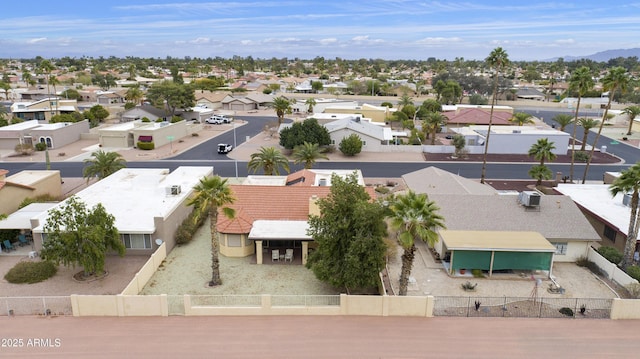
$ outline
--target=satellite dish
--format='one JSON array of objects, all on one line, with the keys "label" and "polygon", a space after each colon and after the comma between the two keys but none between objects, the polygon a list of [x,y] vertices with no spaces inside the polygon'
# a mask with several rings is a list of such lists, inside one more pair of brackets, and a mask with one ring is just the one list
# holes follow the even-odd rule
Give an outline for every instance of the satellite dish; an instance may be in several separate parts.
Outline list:
[{"label": "satellite dish", "polygon": [[163,241],[163,240],[158,238],[158,239],[155,240],[155,242],[158,246],[162,245]]}]

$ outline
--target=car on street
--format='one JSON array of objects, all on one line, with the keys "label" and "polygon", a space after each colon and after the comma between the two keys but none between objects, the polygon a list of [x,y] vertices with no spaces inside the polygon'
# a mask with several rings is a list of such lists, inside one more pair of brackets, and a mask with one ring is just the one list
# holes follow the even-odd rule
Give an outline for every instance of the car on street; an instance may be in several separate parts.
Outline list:
[{"label": "car on street", "polygon": [[220,154],[225,154],[231,152],[233,148],[233,146],[229,144],[218,144],[217,152]]},{"label": "car on street", "polygon": [[226,116],[222,115],[213,115],[213,116],[205,120],[206,123],[211,124],[224,124],[231,123],[232,121],[232,119]]}]

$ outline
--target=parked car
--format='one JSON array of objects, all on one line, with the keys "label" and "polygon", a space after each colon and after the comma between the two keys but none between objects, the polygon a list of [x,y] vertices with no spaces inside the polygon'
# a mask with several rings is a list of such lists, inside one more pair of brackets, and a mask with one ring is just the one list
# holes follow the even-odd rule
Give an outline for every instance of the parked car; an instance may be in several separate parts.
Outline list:
[{"label": "parked car", "polygon": [[229,144],[218,144],[218,147],[217,152],[220,154],[225,154],[231,152],[233,148],[233,146]]},{"label": "parked car", "polygon": [[233,119],[223,115],[213,115],[213,116],[205,120],[206,123],[213,124],[224,124],[231,123]]}]

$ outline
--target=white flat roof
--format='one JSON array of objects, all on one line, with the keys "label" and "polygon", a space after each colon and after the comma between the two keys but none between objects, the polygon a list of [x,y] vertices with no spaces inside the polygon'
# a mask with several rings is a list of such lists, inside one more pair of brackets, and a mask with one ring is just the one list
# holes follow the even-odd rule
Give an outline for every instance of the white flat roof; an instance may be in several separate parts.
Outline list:
[{"label": "white flat roof", "polygon": [[20,131],[35,128],[40,126],[38,120],[28,120],[30,121],[26,121],[2,127],[0,127],[0,131]]},{"label": "white flat roof", "polygon": [[56,175],[60,176],[60,171],[56,170],[36,170],[32,171],[24,170],[20,172],[10,176],[5,179],[6,182],[10,182],[27,186],[30,186],[40,181],[45,178]]},{"label": "white flat roof", "polygon": [[[192,193],[194,187],[202,177],[212,175],[213,167],[179,167],[170,174],[168,169],[141,169],[125,168],[77,193],[77,197],[90,208],[100,203],[105,207],[106,211],[115,217],[115,225],[121,233],[155,233],[154,217],[166,217]],[[46,213],[38,217],[40,225],[33,230],[40,234],[49,214]],[[179,195],[172,195],[167,191],[174,185],[182,187]]]},{"label": "white flat roof", "polygon": [[[509,134],[514,133],[525,134],[548,135],[556,135],[569,136],[569,134],[565,132],[550,128],[539,128],[535,126],[508,126],[494,125],[491,127],[492,133],[499,134]],[[473,126],[469,126],[470,129],[474,131],[488,131],[488,125],[475,125]],[[521,131],[519,132],[513,132],[515,131]]]},{"label": "white flat roof", "polygon": [[101,127],[100,132],[107,131],[126,131],[131,130],[135,128],[136,122],[134,121],[130,121],[132,122],[126,122],[112,125],[108,127],[102,128]]},{"label": "white flat roof", "polygon": [[33,203],[11,214],[5,219],[0,221],[0,229],[31,229],[31,224],[30,220],[37,217],[57,205],[57,202],[48,202],[46,203]]},{"label": "white flat roof", "polygon": [[286,240],[288,239],[309,240],[313,239],[307,233],[309,226],[307,221],[266,220],[256,220],[254,222],[248,238],[252,240]]},{"label": "white flat roof", "polygon": [[572,198],[573,201],[590,212],[601,218],[616,228],[620,232],[627,236],[630,216],[631,212],[631,208],[624,205],[622,201],[624,195],[620,193],[613,197],[609,191],[609,185],[603,184],[571,184],[559,183],[556,188],[559,192]]}]

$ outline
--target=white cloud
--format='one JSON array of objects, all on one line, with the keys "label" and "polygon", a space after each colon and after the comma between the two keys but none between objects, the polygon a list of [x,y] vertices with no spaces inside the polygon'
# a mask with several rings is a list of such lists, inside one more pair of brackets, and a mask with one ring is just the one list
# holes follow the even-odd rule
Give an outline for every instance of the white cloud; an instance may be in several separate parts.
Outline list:
[{"label": "white cloud", "polygon": [[424,45],[437,45],[453,43],[457,43],[462,41],[462,39],[458,37],[452,37],[448,38],[444,37],[428,37],[423,39],[415,41],[419,44]]},{"label": "white cloud", "polygon": [[190,43],[195,44],[205,44],[210,43],[211,39],[206,37],[199,37],[195,39],[190,41]]},{"label": "white cloud", "polygon": [[27,43],[30,44],[34,44],[42,42],[47,41],[47,39],[46,37],[42,37],[40,38],[36,38],[27,40]]},{"label": "white cloud", "polygon": [[325,38],[327,39],[323,39],[319,40],[320,44],[324,45],[328,45],[337,43],[339,41],[335,38]]}]

